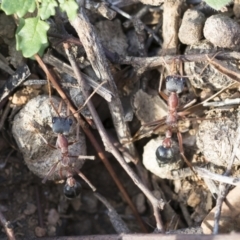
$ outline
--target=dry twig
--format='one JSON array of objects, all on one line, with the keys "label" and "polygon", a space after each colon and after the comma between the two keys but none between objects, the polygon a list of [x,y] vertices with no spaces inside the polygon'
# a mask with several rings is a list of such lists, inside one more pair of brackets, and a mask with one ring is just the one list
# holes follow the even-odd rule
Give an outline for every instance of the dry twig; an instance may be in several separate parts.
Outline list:
[{"label": "dry twig", "polygon": [[130,231],[127,226],[115,210],[109,202],[103,196],[98,193],[94,193],[94,194],[98,199],[99,200],[103,203],[108,210],[108,214],[111,222],[115,230],[118,234],[126,233],[130,233]]},{"label": "dry twig", "polygon": [[14,240],[16,239],[10,222],[6,220],[2,212],[0,210],[0,222],[4,228],[5,231],[9,240]]},{"label": "dry twig", "polygon": [[86,1],[85,6],[85,8],[98,13],[102,15],[104,17],[110,20],[111,20],[116,17],[116,12],[109,8],[107,3],[103,2]]},{"label": "dry twig", "polygon": [[[143,25],[145,30],[150,34],[151,34],[156,41],[159,45],[162,45],[162,42],[152,29],[147,26],[143,23],[141,24]],[[113,5],[111,5],[111,8],[115,11],[122,15],[124,17],[130,20],[134,19],[133,18],[132,16],[122,10],[117,7]],[[140,18],[139,21],[141,21]]]},{"label": "dry twig", "polygon": [[178,31],[180,18],[182,6],[183,6],[183,0],[180,0],[176,1],[166,1],[164,2],[163,21],[162,31],[163,39],[163,51],[167,50],[167,53],[174,54],[178,53],[177,52],[178,42]]},{"label": "dry twig", "polygon": [[[130,56],[122,57],[119,59],[118,63],[121,64],[131,65],[138,70],[143,72],[148,70],[151,69],[157,68],[160,66],[164,66],[167,62],[167,64],[171,64],[174,60],[177,60],[183,62],[194,62],[207,61],[209,56],[209,58],[211,58],[218,52],[214,51],[212,53],[206,54],[197,54],[181,55],[177,55],[173,56],[171,55],[152,57],[134,57]],[[218,53],[217,58],[223,60],[229,60],[233,59],[240,60],[240,53],[238,52],[229,52],[226,51]]]},{"label": "dry twig", "polygon": [[[124,121],[124,115],[122,106],[116,86],[107,61],[102,47],[93,27],[90,22],[83,8],[80,8],[80,13],[71,24],[75,29],[82,43],[88,57],[88,58],[91,63],[97,77],[102,81],[107,80],[111,91],[113,93],[114,97],[108,105],[112,116],[113,121],[120,143],[127,142],[131,139],[131,135],[128,124]],[[133,143],[131,141],[129,144],[125,145],[129,152],[134,158],[138,158],[137,152]],[[106,148],[109,146],[104,142]]]},{"label": "dry twig", "polygon": [[[56,89],[58,93],[61,97],[66,103],[69,107],[70,110],[78,122],[96,150],[100,159],[102,160],[109,173],[113,179],[122,194],[132,210],[136,218],[139,222],[144,232],[144,225],[142,222],[142,220],[139,215],[126,190],[123,186],[117,175],[112,167],[103,150],[98,143],[90,130],[87,126],[87,123],[81,118],[79,116],[76,110],[76,109],[68,98],[67,96],[61,88],[59,84],[53,76],[53,74],[48,70],[46,66],[38,55],[35,55],[35,59],[36,59],[48,78]],[[163,207],[163,204],[160,204],[160,207]],[[157,199],[156,200],[158,203]]]},{"label": "dry twig", "polygon": [[[107,147],[107,151],[111,152],[118,161],[134,182],[142,191],[144,193],[151,203],[153,208],[158,230],[163,231],[164,231],[161,218],[160,217],[159,211],[158,209],[163,207],[163,200],[159,200],[155,198],[151,192],[144,186],[138,177],[135,173],[124,160],[107,135],[106,131],[91,101],[90,100],[87,104],[88,108],[89,109],[91,113],[97,128],[102,139],[105,143]],[[77,80],[82,84],[84,97],[86,98],[88,97],[88,93],[89,92],[85,91],[86,87],[85,84],[86,84],[84,80],[73,56],[69,51],[69,46],[70,45],[66,44],[64,46],[70,62],[75,73]]]},{"label": "dry twig", "polygon": [[240,234],[235,234],[215,235],[217,236],[210,235],[206,235],[186,234],[172,234],[168,235],[156,234],[122,234],[118,235],[97,235],[70,237],[61,237],[45,238],[41,238],[41,240],[160,240],[158,239],[165,240],[215,240],[239,240]]}]

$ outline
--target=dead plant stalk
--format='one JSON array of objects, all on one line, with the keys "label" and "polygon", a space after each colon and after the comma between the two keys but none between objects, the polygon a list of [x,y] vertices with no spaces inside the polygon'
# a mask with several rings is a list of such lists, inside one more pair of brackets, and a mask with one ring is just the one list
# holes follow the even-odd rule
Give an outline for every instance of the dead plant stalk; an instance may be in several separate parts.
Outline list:
[{"label": "dead plant stalk", "polygon": [[[117,88],[112,75],[111,71],[101,44],[94,28],[91,24],[86,14],[84,9],[81,7],[79,12],[81,13],[72,21],[71,20],[71,25],[74,27],[85,50],[88,58],[96,75],[101,82],[107,80],[110,90],[113,93],[114,97],[110,103],[108,103],[114,126],[119,140],[121,144],[128,142],[125,146],[128,150],[131,155],[135,158],[137,163],[138,155],[134,145],[131,141],[131,135],[129,127],[127,123],[124,118],[124,114],[122,105],[119,96]],[[127,161],[131,160],[124,156]],[[105,149],[108,145],[107,146],[104,141]]]},{"label": "dead plant stalk", "polygon": [[138,221],[141,226],[142,230],[146,232],[145,227],[139,215],[126,190],[119,179],[117,175],[112,167],[103,150],[98,143],[92,133],[88,127],[86,122],[80,117],[76,110],[76,109],[60,86],[59,84],[54,77],[52,72],[50,72],[42,60],[38,55],[35,55],[35,58],[45,73],[47,77],[51,82],[52,84],[56,89],[58,93],[65,102],[69,107],[72,113],[78,122],[89,139],[96,150],[100,159],[102,160],[109,173],[124,197],[125,200],[127,201]]},{"label": "dead plant stalk", "polygon": [[[122,156],[116,148],[112,143],[107,135],[106,131],[103,126],[101,120],[100,120],[96,111],[91,101],[91,100],[87,102],[88,109],[89,109],[91,113],[97,128],[102,139],[105,143],[107,147],[106,150],[112,153],[124,169],[132,179],[137,186],[139,187],[149,200],[151,202],[153,209],[157,225],[157,229],[161,231],[164,231],[161,218],[159,212],[159,207],[161,210],[164,205],[163,200],[160,200],[156,199],[149,189],[145,187],[138,177],[125,161]],[[84,80],[73,56],[70,52],[69,50],[70,46],[66,43],[64,46],[66,53],[69,58],[70,63],[75,73],[77,80],[82,84],[83,88],[83,93],[85,98],[88,98],[88,94],[89,93],[85,92],[86,87],[83,86],[86,84]]]}]

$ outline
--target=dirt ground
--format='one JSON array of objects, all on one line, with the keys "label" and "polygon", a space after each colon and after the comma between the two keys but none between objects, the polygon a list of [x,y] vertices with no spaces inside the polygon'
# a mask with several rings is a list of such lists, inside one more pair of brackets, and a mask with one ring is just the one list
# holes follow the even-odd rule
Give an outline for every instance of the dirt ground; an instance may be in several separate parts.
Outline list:
[{"label": "dirt ground", "polygon": [[[36,232],[41,232],[45,230],[48,236],[65,236],[70,235],[74,236],[100,234],[113,234],[115,232],[110,222],[104,206],[93,196],[92,192],[84,182],[79,179],[83,187],[83,190],[80,196],[73,200],[67,200],[62,193],[63,184],[56,184],[50,181],[43,185],[40,179],[30,172],[26,166],[20,154],[14,153],[9,159],[5,167],[1,169],[1,206],[4,207],[4,216],[10,221],[15,233],[16,237],[20,239],[24,238],[28,239],[36,237]],[[139,228],[127,205],[123,202],[119,191],[100,160],[96,160],[95,164],[87,162],[82,170],[95,186],[101,194],[108,198],[112,205],[131,227],[133,232],[139,232]],[[120,166],[113,161],[114,168],[132,196],[136,196],[140,192],[135,186]],[[5,238],[5,233],[1,232],[1,239]]]},{"label": "dirt ground", "polygon": [[[103,46],[104,60],[115,82],[123,109],[121,118],[129,127],[132,138],[126,135],[136,147],[118,148],[120,153],[127,151],[138,163],[128,163],[150,194],[158,200],[162,199],[166,203],[164,209],[160,212],[163,228],[168,232],[178,233],[177,230],[184,229],[181,233],[213,233],[214,213],[219,212],[218,198],[222,187],[219,182],[230,183],[236,186],[239,179],[240,152],[238,148],[239,142],[239,84],[240,80],[239,61],[239,4],[237,0],[220,13],[210,8],[202,1],[187,1],[181,0],[162,3],[150,6],[137,1],[121,1],[105,7],[114,17],[108,21],[97,7],[93,8],[94,3],[85,6],[86,16],[94,27],[92,37],[95,33]],[[156,227],[156,220],[148,194],[142,192],[111,153],[105,152],[115,174],[125,188],[141,219],[139,221],[95,150],[91,140],[82,138],[83,145],[82,149],[69,148],[70,155],[80,155],[95,156],[95,160],[85,160],[85,164],[75,163],[64,166],[60,164],[49,174],[50,169],[61,158],[62,154],[59,149],[53,149],[44,143],[43,137],[54,146],[58,135],[52,131],[51,117],[55,109],[40,111],[41,103],[34,108],[31,99],[45,99],[49,102],[49,88],[45,73],[36,61],[24,58],[15,48],[15,38],[16,20],[0,11],[0,60],[3,64],[0,68],[0,193],[0,223],[3,215],[8,222],[8,228],[12,229],[17,239],[31,239],[39,237],[98,235],[121,233],[119,229],[111,224],[107,208],[96,197],[87,183],[76,174],[80,170],[96,188],[98,193],[105,197],[126,224],[128,233],[150,233],[159,231]],[[75,106],[82,106],[85,100],[79,89],[72,69],[61,43],[65,41],[72,44],[72,49],[83,74],[99,84],[100,80],[92,57],[100,61],[98,57],[90,56],[84,39],[80,39],[83,43],[76,42],[79,32],[63,20],[60,24],[70,34],[67,39],[59,29],[59,21],[53,18],[49,33],[49,50],[42,58],[62,86],[68,97]],[[109,108],[107,97],[114,98],[109,92],[109,87],[105,84],[103,98],[96,93],[91,100],[108,135],[115,137],[122,134],[115,125],[122,121],[114,119]],[[232,189],[227,199],[234,208],[223,207],[219,233],[238,232],[238,187],[231,186],[224,190],[226,194]],[[82,186],[81,194],[72,200],[65,197],[63,190],[65,181],[71,173]],[[31,74],[25,83],[16,87],[7,85],[16,69],[23,64],[27,65]],[[94,138],[104,150],[104,147],[89,110],[85,107],[81,113],[89,124]],[[165,154],[174,155],[161,160],[156,153],[162,154],[161,149],[169,129],[172,134],[171,149]],[[174,87],[183,89],[166,90],[167,84],[165,80],[168,75],[184,82],[180,87],[178,81]],[[179,101],[172,114],[167,99],[172,93]],[[173,114],[177,118],[176,123],[167,125],[165,117]],[[75,141],[77,128],[74,123],[68,141]],[[59,97],[58,89],[51,84],[51,94],[55,97]],[[38,121],[39,129],[26,126],[29,117],[31,124]],[[3,226],[0,232],[0,239],[7,239]],[[233,170],[226,178],[221,178],[228,168]],[[47,183],[41,183],[45,177]],[[22,111],[27,108],[27,115]]]}]

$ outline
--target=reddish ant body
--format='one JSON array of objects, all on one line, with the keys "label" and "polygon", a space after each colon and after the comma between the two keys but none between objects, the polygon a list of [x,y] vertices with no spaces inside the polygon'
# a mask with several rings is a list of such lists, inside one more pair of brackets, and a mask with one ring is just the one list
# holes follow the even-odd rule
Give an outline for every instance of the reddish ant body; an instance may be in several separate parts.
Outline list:
[{"label": "reddish ant body", "polygon": [[[182,77],[178,75],[171,75],[166,78],[166,88],[169,93],[168,102],[168,113],[166,117],[166,121],[165,121],[168,127],[168,128],[165,133],[165,138],[160,146],[157,148],[156,153],[157,160],[159,165],[167,163],[174,161],[174,155],[172,149],[172,136],[173,130],[177,125],[178,118],[183,116],[187,113],[179,112],[177,111],[179,104],[179,99],[178,94],[182,92],[183,91],[185,79]],[[182,156],[184,160],[188,165],[188,166],[192,168],[190,163],[189,162],[186,158],[184,154],[182,139],[182,136],[180,132],[177,132],[177,136],[179,141],[179,145],[180,153]]]},{"label": "reddish ant body", "polygon": [[[45,183],[50,175],[52,175],[58,167],[59,171],[59,175],[61,178],[66,177],[66,183],[64,187],[63,191],[66,197],[71,198],[75,197],[80,194],[81,188],[81,184],[75,180],[76,179],[72,176],[76,173],[82,178],[94,189],[95,189],[91,184],[85,177],[74,165],[75,164],[71,162],[71,158],[84,159],[95,159],[91,156],[73,156],[69,154],[69,146],[77,142],[78,140],[70,143],[65,135],[69,134],[70,129],[73,123],[72,119],[68,117],[62,117],[58,114],[60,116],[52,118],[52,128],[53,132],[57,133],[56,146],[52,145],[38,132],[38,133],[47,145],[54,149],[59,149],[61,152],[61,159],[54,164],[49,171],[45,177],[42,182]],[[61,109],[61,103],[57,112],[58,113]],[[63,174],[63,170],[64,172],[64,177]]]}]

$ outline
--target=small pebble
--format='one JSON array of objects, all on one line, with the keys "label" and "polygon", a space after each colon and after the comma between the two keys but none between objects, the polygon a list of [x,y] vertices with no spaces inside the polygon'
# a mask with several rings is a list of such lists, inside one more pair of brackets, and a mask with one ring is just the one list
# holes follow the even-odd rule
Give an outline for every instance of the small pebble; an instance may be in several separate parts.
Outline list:
[{"label": "small pebble", "polygon": [[57,221],[58,222],[60,217],[59,214],[56,209],[50,209],[50,211],[49,211],[47,219],[49,224],[54,226],[57,225]]},{"label": "small pebble", "polygon": [[38,237],[44,237],[46,234],[46,229],[44,228],[42,228],[38,226],[35,228],[35,235]]},{"label": "small pebble", "polygon": [[204,28],[204,35],[206,39],[216,46],[226,48],[233,48],[238,47],[238,46],[240,42],[240,26],[236,21],[225,15],[221,14],[217,14],[212,16],[207,19]]},{"label": "small pebble", "polygon": [[34,204],[30,203],[27,203],[27,208],[24,210],[24,214],[27,215],[32,215],[34,212],[35,214],[35,212],[37,208]]},{"label": "small pebble", "polygon": [[49,226],[48,227],[48,232],[47,230],[48,236],[55,236],[56,234],[56,227],[51,225]]},{"label": "small pebble", "polygon": [[183,17],[182,23],[179,30],[179,34],[178,35],[181,42],[185,44],[190,45],[197,43],[203,38],[203,29],[204,23],[206,19],[204,14],[199,11],[190,9],[186,11]]}]

